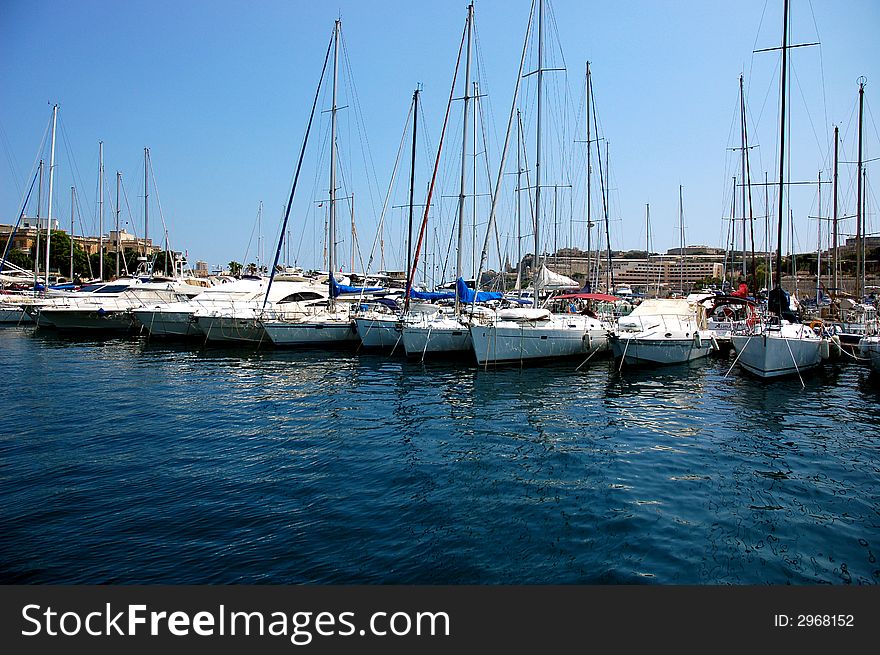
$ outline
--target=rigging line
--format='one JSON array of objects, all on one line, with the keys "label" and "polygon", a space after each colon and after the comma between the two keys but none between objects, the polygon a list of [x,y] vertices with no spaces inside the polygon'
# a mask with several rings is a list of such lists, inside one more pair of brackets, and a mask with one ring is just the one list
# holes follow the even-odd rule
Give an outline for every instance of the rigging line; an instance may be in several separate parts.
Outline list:
[{"label": "rigging line", "polygon": [[0,122],[0,140],[2,140],[5,154],[11,170],[13,179],[14,180],[19,197],[23,194],[22,183],[13,159],[10,144],[4,128],[2,122]]},{"label": "rigging line", "polygon": [[[71,167],[74,179],[77,184],[77,188],[84,189],[86,188],[82,181],[82,177],[79,171],[77,162],[76,161],[72,154],[70,143],[67,134],[66,126],[63,118],[59,111],[58,123],[59,121],[59,129]],[[92,212],[92,208],[89,204],[88,208],[90,213]]]},{"label": "rigging line", "polygon": [[428,190],[423,221],[420,227],[417,245],[414,251],[410,278],[407,282],[405,296],[405,308],[408,309],[411,289],[417,268],[419,255],[427,223],[434,188],[442,151],[442,147],[452,105],[459,68],[465,40],[468,30],[468,20],[462,33],[461,43],[459,49],[443,125],[441,132],[432,178]]},{"label": "rigging line", "polygon": [[[30,174],[35,176],[38,175],[39,169],[39,161],[41,160],[41,156],[45,147],[52,121],[52,117],[50,113],[50,117],[43,134],[38,147],[34,161],[30,170]],[[26,209],[26,199],[22,198],[23,205]],[[20,193],[20,196],[25,195]]]},{"label": "rigging line", "polygon": [[821,38],[819,32],[818,24],[815,15],[812,0],[810,0],[809,3],[810,10],[816,32],[816,39],[819,44],[818,50],[823,104],[824,122],[824,126],[829,124],[828,116],[827,98],[824,68],[824,59],[822,53]]},{"label": "rigging line", "polygon": [[[319,155],[317,164],[314,170],[314,176],[309,195],[310,198],[323,197],[323,194],[318,197],[318,192],[320,183],[319,180],[323,174],[321,171],[325,169],[325,161],[324,156],[328,149],[327,145],[330,139],[330,132],[329,125],[325,124],[319,136],[320,144],[318,151]],[[308,227],[312,227],[312,243],[316,245],[320,241],[316,238],[315,231],[316,226],[317,208],[320,206],[310,202],[306,211],[306,217],[303,221],[299,235],[299,240],[295,254],[297,259],[299,259]],[[325,91],[325,96],[321,99],[326,100],[327,91]],[[291,178],[291,185],[292,185],[295,174]]]},{"label": "rigging line", "polygon": [[149,162],[149,168],[150,176],[153,182],[153,193],[156,199],[156,202],[163,228],[163,234],[165,237],[167,251],[173,251],[172,242],[169,233],[168,227],[165,220],[159,193],[159,189],[152,164],[152,153],[150,153]]},{"label": "rigging line", "polygon": [[751,75],[754,63],[754,55],[757,48],[759,38],[760,38],[761,29],[769,0],[765,0],[758,26],[755,36],[755,40],[753,44],[752,53],[750,61],[749,80],[749,84],[751,84],[752,75]]},{"label": "rigging line", "polygon": [[[499,165],[491,207],[486,235],[481,253],[480,264],[474,280],[480,280],[483,271],[487,263],[489,242],[495,223],[497,202],[501,194],[500,190],[504,174],[504,169],[509,148],[510,135],[516,114],[517,102],[525,63],[535,6],[535,0],[532,1],[525,35],[523,42],[523,49],[516,79],[515,88]],[[472,307],[476,305],[477,293],[476,288]],[[534,256],[535,264],[540,256],[536,252]],[[539,300],[536,293],[535,302]]]},{"label": "rigging line", "polygon": [[253,238],[257,228],[258,219],[260,216],[260,211],[259,208],[255,217],[252,225],[252,229],[250,235],[246,248],[242,263],[246,266],[248,265],[248,257]]},{"label": "rigging line", "polygon": [[26,195],[22,203],[22,207],[19,213],[19,217],[14,228],[10,233],[4,250],[2,258],[0,258],[0,271],[1,273],[4,265],[11,246],[13,236],[17,229],[19,224],[24,216],[25,210],[36,181],[40,171],[36,171]]},{"label": "rigging line", "polygon": [[389,204],[400,161],[405,144],[407,141],[409,123],[413,115],[413,111],[415,103],[415,98],[410,103],[400,143],[397,152],[383,206],[380,214],[375,237],[369,255],[367,265],[365,269],[365,274],[369,270],[373,262],[380,235],[383,233],[385,217]]},{"label": "rigging line", "polygon": [[[345,64],[345,69],[352,94],[355,118],[355,123],[362,146],[361,150],[365,171],[368,177],[367,186],[370,197],[370,204],[374,216],[376,212],[375,199],[373,194],[374,190],[378,193],[380,189],[375,165],[370,146],[360,100],[352,71],[345,37],[340,33],[340,40],[342,44],[343,59]],[[366,143],[366,148],[362,147]],[[367,160],[369,158],[369,167]]]},{"label": "rigging line", "polygon": [[810,112],[808,103],[804,93],[795,69],[791,66],[790,71],[799,91],[805,107],[808,120],[810,124],[819,151],[822,152],[823,148],[819,138]]},{"label": "rigging line", "polygon": [[[335,23],[333,33],[329,42],[322,70],[311,111],[293,183],[286,208],[285,214],[281,229],[282,236],[286,231],[287,225],[296,189],[309,135],[310,132],[326,69],[337,28]],[[269,293],[275,274],[281,252],[283,242],[280,238],[279,240],[265,296],[263,302],[262,310],[264,310],[269,297]]]}]

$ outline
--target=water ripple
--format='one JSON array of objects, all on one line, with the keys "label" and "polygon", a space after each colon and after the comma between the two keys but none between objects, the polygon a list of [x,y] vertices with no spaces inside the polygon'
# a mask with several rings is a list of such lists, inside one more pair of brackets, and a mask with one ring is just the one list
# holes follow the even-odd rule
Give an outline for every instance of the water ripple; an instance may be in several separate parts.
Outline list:
[{"label": "water ripple", "polygon": [[66,338],[44,330],[0,329],[0,365],[5,374],[0,452],[0,577],[6,583],[350,583],[847,584],[876,583],[880,468],[877,426],[880,381],[855,364],[829,367],[801,385],[796,379],[766,384],[727,371],[731,363],[714,359],[651,371],[599,361],[576,372],[574,363],[487,371],[460,364],[416,363],[385,356],[243,348],[215,348],[116,338]]}]

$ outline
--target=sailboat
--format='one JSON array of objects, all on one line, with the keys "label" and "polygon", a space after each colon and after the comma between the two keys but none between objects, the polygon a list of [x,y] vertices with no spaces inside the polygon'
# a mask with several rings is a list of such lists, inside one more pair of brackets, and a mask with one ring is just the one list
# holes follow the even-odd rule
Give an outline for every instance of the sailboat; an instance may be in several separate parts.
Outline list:
[{"label": "sailboat", "polygon": [[[328,232],[329,268],[326,281],[328,294],[326,301],[303,304],[264,313],[259,323],[274,346],[322,346],[354,344],[358,342],[358,334],[351,316],[350,303],[338,302],[338,297],[344,293],[369,291],[373,289],[354,290],[339,284],[334,271],[336,264],[336,211],[337,113],[337,83],[341,21],[336,19],[331,42],[333,50],[333,74],[331,116],[329,188],[329,211]],[[285,225],[289,215],[299,171],[298,167],[285,218]],[[267,299],[272,283],[282,242],[280,238],[275,262],[267,291]],[[315,98],[316,104],[321,84],[319,83]],[[301,165],[305,147],[305,141],[300,159]],[[282,227],[281,236],[286,231]]]},{"label": "sailboat", "polygon": [[[478,365],[518,363],[585,355],[589,357],[608,348],[608,325],[596,317],[583,313],[555,313],[544,307],[519,307],[500,309],[494,314],[470,326],[470,334]],[[544,0],[538,0],[538,26],[537,97],[535,211],[533,285],[535,303],[541,299],[544,286],[552,277],[545,265],[538,265],[541,249],[540,243],[542,136],[542,105],[544,62],[543,57],[543,28]],[[589,125],[589,108],[586,118]],[[487,251],[484,246],[483,260]]]},{"label": "sailboat", "polygon": [[789,0],[784,0],[784,9],[781,77],[779,171],[776,271],[776,286],[768,295],[768,310],[772,313],[768,321],[756,325],[750,333],[733,335],[731,339],[736,355],[736,361],[744,370],[761,378],[768,379],[797,374],[819,366],[830,353],[830,342],[828,338],[801,323],[791,308],[789,294],[782,289],[782,235],[784,215],[785,163],[785,122],[788,33]]},{"label": "sailboat", "polygon": [[[621,364],[669,364],[682,363],[707,356],[716,345],[708,328],[705,307],[695,299],[659,298],[642,301],[629,315],[618,318],[616,327],[610,336],[610,344],[615,358],[622,359]],[[680,247],[681,260],[680,289],[684,294],[684,265],[685,247],[682,190],[680,185],[679,191]]]},{"label": "sailboat", "polygon": [[[472,312],[480,312],[480,308],[467,307],[459,292],[462,275],[464,239],[464,224],[466,177],[466,152],[469,135],[470,85],[474,7],[472,3],[468,5],[465,29],[467,43],[466,48],[465,76],[463,85],[464,93],[462,157],[458,213],[456,272],[456,288],[454,292],[442,294],[441,300],[453,299],[453,306],[437,305],[413,309],[409,303],[401,322],[401,340],[407,356],[424,358],[431,355],[451,353],[467,354],[473,350],[471,336],[468,329]],[[412,289],[415,267],[413,265],[407,287],[407,300],[418,298],[420,294]],[[425,218],[430,205],[428,201],[425,210]]]},{"label": "sailboat", "polygon": [[[866,208],[865,204],[867,195],[864,183],[863,128],[864,110],[864,90],[865,82],[863,77],[859,82],[859,108],[857,157],[856,240],[856,288],[854,297],[840,295],[833,300],[838,312],[835,320],[826,322],[825,328],[839,338],[841,345],[853,350],[857,349],[861,340],[880,334],[877,316],[877,308],[865,298],[866,294],[865,255],[864,244]],[[837,129],[835,129],[835,215],[836,218],[836,201]],[[836,222],[835,224],[835,244],[836,240]],[[838,266],[835,261],[835,273]]]},{"label": "sailboat", "polygon": [[[354,320],[362,348],[374,350],[381,349],[391,349],[393,354],[402,340],[402,326],[401,321],[403,310],[398,294],[389,294],[369,302],[360,303],[354,316]],[[416,157],[416,151],[420,88],[414,90],[411,107],[412,125],[410,170],[408,235],[406,243],[407,255],[407,263],[406,276],[408,281],[412,264],[412,255],[411,250],[414,204]],[[392,172],[392,183],[389,187],[389,198],[395,174]],[[384,217],[384,208],[380,222],[380,233]],[[386,196],[386,208],[388,203]]]}]

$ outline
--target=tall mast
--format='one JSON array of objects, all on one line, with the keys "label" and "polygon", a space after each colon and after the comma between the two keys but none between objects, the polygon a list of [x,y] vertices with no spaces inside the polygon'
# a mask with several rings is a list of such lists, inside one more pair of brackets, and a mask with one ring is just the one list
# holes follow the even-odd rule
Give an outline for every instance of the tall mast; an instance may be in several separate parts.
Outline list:
[{"label": "tall mast", "polygon": [[743,75],[741,74],[739,80],[741,112],[741,159],[742,181],[742,201],[741,206],[743,214],[743,221],[742,242],[743,246],[742,255],[742,268],[743,276],[745,279],[747,275],[746,256],[746,232],[745,228],[746,214],[746,149],[745,124],[745,112],[743,82]]},{"label": "tall mast", "polygon": [[535,307],[539,300],[539,290],[540,234],[541,163],[542,155],[542,112],[543,50],[543,12],[544,0],[538,0],[538,41],[537,86],[537,121],[535,173],[536,177],[535,203],[534,240],[535,248],[533,265],[534,279]]},{"label": "tall mast", "polygon": [[[464,94],[463,126],[460,185],[458,213],[458,239],[456,263],[456,279],[462,276],[464,235],[464,221],[467,160],[467,147],[469,135],[469,104],[470,98],[469,94],[472,47],[473,2],[468,5],[467,26],[467,43],[465,77],[463,84]],[[460,313],[460,300],[456,284],[455,299],[455,314]]]},{"label": "tall mast", "polygon": [[[649,269],[648,264],[650,256],[650,208],[648,203],[646,203],[646,277]],[[648,281],[646,285],[646,295],[649,293],[650,281]]]},{"label": "tall mast", "polygon": [[144,150],[144,249],[143,247],[144,257],[147,257],[148,224],[148,185],[149,153],[149,149],[145,147]]},{"label": "tall mast", "polygon": [[[331,288],[334,281],[335,253],[336,242],[335,238],[336,230],[336,159],[337,155],[336,132],[338,60],[340,20],[336,20],[334,31],[334,59],[331,116],[331,140],[329,190],[329,215],[328,238],[329,257],[328,262],[329,275],[328,284]],[[331,292],[328,302],[328,307],[332,310],[335,304],[335,300]]]},{"label": "tall mast", "polygon": [[833,261],[833,283],[834,293],[836,296],[839,290],[838,269],[838,165],[839,161],[838,154],[838,147],[839,141],[838,126],[834,127],[834,155],[833,188],[832,241]]},{"label": "tall mast", "polygon": [[257,269],[256,274],[259,275],[261,271],[263,264],[262,232],[262,226],[263,200],[259,201],[257,223],[257,235],[258,239],[256,256],[257,264]]},{"label": "tall mast", "polygon": [[104,239],[103,235],[104,225],[104,173],[103,150],[103,141],[99,141],[99,146],[99,280],[103,281],[104,245]]},{"label": "tall mast", "polygon": [[[784,0],[784,11],[780,95],[780,127],[778,213],[777,234],[776,273],[776,284],[781,290],[782,276],[782,241],[784,202],[785,145],[786,93],[787,71],[788,28],[789,0]],[[782,308],[782,293],[777,295],[779,305],[776,309],[781,316]]]},{"label": "tall mast", "polygon": [[47,229],[46,252],[46,276],[45,280],[47,289],[49,284],[50,254],[52,214],[55,158],[56,130],[58,105],[56,103],[53,108],[52,130],[50,156],[49,176]]},{"label": "tall mast", "polygon": [[115,226],[116,228],[115,247],[116,257],[116,278],[118,278],[120,274],[120,196],[121,174],[118,170],[116,173],[116,210],[115,208],[116,222]]},{"label": "tall mast", "polygon": [[34,286],[36,290],[40,268],[40,230],[42,206],[42,194],[43,180],[44,162],[41,158],[39,165],[39,178],[37,204],[37,238],[35,250],[34,275]]},{"label": "tall mast", "polygon": [[684,265],[685,255],[684,257],[685,247],[683,211],[682,185],[680,185],[679,189],[680,239],[680,292],[684,293]]},{"label": "tall mast", "polygon": [[[473,121],[472,164],[473,168],[471,182],[472,186],[471,201],[471,210],[472,214],[471,221],[472,231],[471,242],[472,258],[471,275],[476,276],[477,270],[477,250],[476,246],[477,230],[477,172],[478,150],[478,119],[480,115],[480,110],[479,103],[481,96],[479,92],[479,85],[477,81],[472,82],[474,106],[472,123]],[[486,157],[488,161],[488,152],[485,152]],[[474,282],[477,284],[476,277]]]},{"label": "tall mast", "polygon": [[609,204],[610,190],[610,166],[609,143],[606,139],[606,165],[605,186],[604,190],[605,198],[605,219],[606,247],[608,274],[608,293],[612,293],[614,285],[611,250],[610,245],[610,217],[608,208]]},{"label": "tall mast", "polygon": [[74,267],[74,249],[73,245],[74,227],[75,190],[75,186],[71,186],[71,206],[70,239],[70,250],[69,254],[70,262],[70,270],[69,281],[73,281]]},{"label": "tall mast", "polygon": [[586,61],[586,99],[585,103],[587,160],[586,165],[586,197],[587,241],[587,279],[590,280],[591,262],[591,229],[592,225],[591,220],[591,133],[590,110],[590,92],[591,88],[590,69],[590,62]]},{"label": "tall mast", "polygon": [[[735,175],[732,178],[732,203],[730,223],[731,230],[730,240],[726,246],[729,250],[730,254],[730,284],[732,289],[735,279],[735,271],[736,265],[735,261],[736,247],[735,224],[736,195],[737,179]],[[725,264],[727,259],[725,255]]]},{"label": "tall mast", "polygon": [[863,178],[862,174],[863,166],[863,139],[862,135],[863,119],[864,77],[859,82],[859,120],[858,143],[857,182],[857,205],[856,246],[856,295],[860,302],[864,294],[864,281],[863,233]]},{"label": "tall mast", "polygon": [[[756,270],[755,257],[754,222],[751,188],[750,169],[748,150],[749,152],[747,124],[745,109],[743,85],[743,77],[741,74],[740,79],[741,114],[742,130],[742,141],[743,155],[742,159],[743,169],[743,210],[745,222],[746,194],[746,189],[748,192],[748,208],[749,232],[751,247],[751,258],[750,265],[753,276]],[[745,253],[745,225],[743,232],[744,251]]]},{"label": "tall mast", "polygon": [[765,247],[766,251],[765,256],[765,285],[768,290],[773,288],[772,248],[770,241],[770,228],[769,197],[768,173],[769,172],[765,171],[764,192],[764,207]]},{"label": "tall mast", "polygon": [[521,121],[520,110],[517,108],[517,173],[516,196],[517,232],[517,265],[516,288],[521,294],[522,253],[521,248],[522,231],[521,210],[521,179],[522,175],[521,152]]},{"label": "tall mast", "polygon": [[821,226],[823,218],[822,216],[821,193],[822,177],[820,169],[818,175],[818,182],[817,189],[818,199],[817,204],[819,210],[817,220],[818,225],[817,248],[817,270],[816,293],[816,298],[817,308],[818,310],[821,285],[821,261],[822,233]]},{"label": "tall mast", "polygon": [[356,239],[355,216],[355,194],[352,190],[350,201],[351,234],[350,255],[350,273],[354,273],[355,237]]},{"label": "tall mast", "polygon": [[416,156],[417,130],[418,106],[420,89],[418,88],[414,91],[413,98],[413,121],[411,163],[410,189],[409,198],[409,214],[407,244],[407,258],[406,262],[407,280],[411,280],[411,269],[413,256],[412,249],[413,216],[414,208],[414,191]]}]

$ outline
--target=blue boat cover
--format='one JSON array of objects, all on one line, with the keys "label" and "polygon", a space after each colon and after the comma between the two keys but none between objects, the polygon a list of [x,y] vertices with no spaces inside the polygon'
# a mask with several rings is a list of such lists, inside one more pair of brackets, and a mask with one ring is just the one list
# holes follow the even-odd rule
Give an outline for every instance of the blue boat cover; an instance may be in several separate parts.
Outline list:
[{"label": "blue boat cover", "polygon": [[357,287],[346,285],[341,285],[336,282],[334,275],[330,274],[329,277],[330,295],[335,298],[342,294],[357,294],[376,291],[382,291],[383,287]]},{"label": "blue boat cover", "polygon": [[476,294],[476,302],[485,302],[493,300],[499,300],[503,298],[503,294],[499,292],[476,292],[467,286],[463,278],[459,277],[456,281],[456,286],[460,300],[465,303],[474,303]]},{"label": "blue boat cover", "polygon": [[410,294],[411,299],[432,301],[448,299],[455,299],[455,293],[451,292],[432,292],[434,291],[422,292],[411,289]]}]

